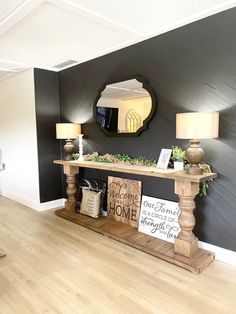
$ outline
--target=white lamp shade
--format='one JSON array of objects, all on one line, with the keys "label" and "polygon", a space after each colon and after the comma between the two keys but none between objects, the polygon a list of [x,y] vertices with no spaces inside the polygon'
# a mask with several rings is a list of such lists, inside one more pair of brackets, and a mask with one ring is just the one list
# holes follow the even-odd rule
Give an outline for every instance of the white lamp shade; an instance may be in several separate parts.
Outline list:
[{"label": "white lamp shade", "polygon": [[180,113],[176,115],[176,138],[183,139],[203,139],[218,138],[219,122],[219,112],[192,112],[190,113]]},{"label": "white lamp shade", "polygon": [[81,126],[80,124],[66,123],[57,123],[56,126],[56,138],[59,139],[73,139],[77,138],[78,135],[81,134]]}]

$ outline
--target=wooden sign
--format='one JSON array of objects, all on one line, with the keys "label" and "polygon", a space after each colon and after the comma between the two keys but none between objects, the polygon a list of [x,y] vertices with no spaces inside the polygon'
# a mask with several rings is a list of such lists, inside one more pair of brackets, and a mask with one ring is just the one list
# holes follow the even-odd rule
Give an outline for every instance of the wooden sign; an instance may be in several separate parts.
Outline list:
[{"label": "wooden sign", "polygon": [[141,181],[112,177],[108,176],[108,193],[107,210],[108,216],[112,217],[116,220],[130,225],[134,227],[138,227],[139,217],[141,202]]},{"label": "wooden sign", "polygon": [[179,212],[180,212],[177,202],[169,201],[161,199],[145,196],[143,196],[139,221],[139,226],[138,231],[139,231],[157,238],[173,243],[178,235],[180,231],[180,227],[178,221]]}]

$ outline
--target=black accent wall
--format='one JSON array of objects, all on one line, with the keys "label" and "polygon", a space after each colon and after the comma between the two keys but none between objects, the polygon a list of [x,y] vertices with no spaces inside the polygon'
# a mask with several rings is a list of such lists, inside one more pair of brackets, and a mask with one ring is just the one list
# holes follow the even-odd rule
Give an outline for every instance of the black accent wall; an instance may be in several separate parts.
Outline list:
[{"label": "black accent wall", "polygon": [[[161,148],[167,148],[173,145],[187,146],[187,141],[175,139],[175,116],[177,112],[198,111],[220,111],[220,138],[215,140],[205,140],[201,142],[206,153],[205,160],[219,176],[215,181],[210,183],[209,195],[204,198],[197,197],[197,206],[195,211],[196,221],[195,233],[201,241],[236,251],[236,168],[234,164],[236,159],[236,26],[236,9],[234,8],[126,48],[60,72],[59,79],[61,121],[83,122],[85,153],[96,151],[116,153],[125,153],[134,156],[144,155],[149,158],[158,158]],[[137,74],[148,79],[157,96],[158,104],[156,113],[149,125],[149,129],[145,131],[138,137],[107,137],[104,132],[100,129],[93,116],[93,104],[99,90],[105,81],[110,81]],[[37,106],[42,105],[44,109],[37,111],[38,117],[39,146],[43,146],[39,151],[40,164],[41,198],[45,200],[49,198],[50,193],[60,195],[58,184],[60,177],[59,173],[51,164],[51,160],[59,157],[59,147],[53,140],[56,118],[58,114],[57,101],[55,96],[53,103],[54,109],[49,113],[44,100],[37,101]],[[117,176],[141,179],[143,183],[143,194],[171,200],[178,200],[173,192],[173,182],[167,180],[110,173]],[[83,176],[106,179],[109,173],[95,170],[83,170]],[[50,93],[50,87],[55,95],[56,89],[54,85],[46,87],[46,82],[37,82],[46,93],[46,101]],[[44,80],[45,75],[41,71],[35,74],[40,79]],[[50,171],[51,183],[45,186]],[[48,78],[49,82],[55,78]],[[45,167],[44,173],[41,167]],[[49,148],[50,143],[54,144]]]},{"label": "black accent wall", "polygon": [[62,198],[62,178],[61,169],[57,166],[52,164],[52,161],[60,158],[61,151],[60,148],[60,141],[56,139],[55,124],[60,121],[59,95],[58,82],[58,73],[39,69],[35,69],[34,72],[35,96],[36,116],[37,133],[38,151],[39,177],[40,199],[40,203]]}]

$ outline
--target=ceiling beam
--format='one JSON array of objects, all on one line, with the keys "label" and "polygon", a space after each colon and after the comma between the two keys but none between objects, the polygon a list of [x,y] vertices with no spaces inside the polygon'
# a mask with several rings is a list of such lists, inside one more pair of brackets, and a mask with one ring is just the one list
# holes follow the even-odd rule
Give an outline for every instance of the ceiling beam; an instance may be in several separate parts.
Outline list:
[{"label": "ceiling beam", "polygon": [[46,0],[25,0],[22,4],[17,7],[8,15],[0,22],[0,36],[22,19],[32,11],[37,8],[40,4],[44,2]]},{"label": "ceiling beam", "polygon": [[95,12],[80,5],[79,5],[71,0],[49,0],[48,2],[54,5],[59,6],[64,9],[70,10],[71,12],[76,13],[81,16],[87,19],[89,19],[96,22],[118,31],[121,32],[134,36],[138,38],[143,39],[143,34],[123,24],[117,22],[100,14]]}]

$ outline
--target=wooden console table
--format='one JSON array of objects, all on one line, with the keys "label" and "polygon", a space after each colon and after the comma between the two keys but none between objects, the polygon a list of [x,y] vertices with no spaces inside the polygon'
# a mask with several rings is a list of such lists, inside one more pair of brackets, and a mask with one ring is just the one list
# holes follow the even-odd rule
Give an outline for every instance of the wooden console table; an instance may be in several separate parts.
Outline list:
[{"label": "wooden console table", "polygon": [[[189,175],[182,171],[175,171],[172,169],[162,170],[155,167],[146,167],[84,161],[79,162],[75,161],[55,160],[53,163],[63,165],[64,173],[67,177],[67,191],[68,198],[65,204],[65,208],[56,211],[56,215],[74,222],[104,235],[170,262],[198,274],[214,260],[214,254],[205,250],[198,248],[198,240],[192,232],[195,222],[193,211],[195,207],[195,197],[199,192],[199,186],[200,182],[207,181],[217,177],[215,173],[205,173],[202,175]],[[141,233],[135,228],[117,221],[111,218],[105,218],[95,219],[76,213],[76,176],[79,172],[79,168],[92,168],[102,170],[120,172],[175,180],[175,192],[179,198],[179,206],[180,210],[179,221],[181,231],[175,241],[174,245],[170,243]]]}]

